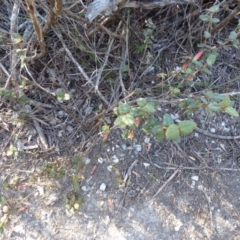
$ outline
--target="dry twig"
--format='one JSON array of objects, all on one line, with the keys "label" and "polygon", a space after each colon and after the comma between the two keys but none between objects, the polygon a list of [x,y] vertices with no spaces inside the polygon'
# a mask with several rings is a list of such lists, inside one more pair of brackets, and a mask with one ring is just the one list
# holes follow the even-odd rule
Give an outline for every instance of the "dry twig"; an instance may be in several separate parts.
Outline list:
[{"label": "dry twig", "polygon": [[44,56],[46,52],[46,48],[45,44],[44,39],[42,28],[39,22],[37,17],[36,10],[34,2],[34,0],[26,0],[27,6],[27,10],[30,18],[33,24],[36,35],[37,35],[38,41],[40,48],[41,52],[39,54],[35,54],[33,57],[29,58],[28,59],[28,60],[33,59],[38,59]]},{"label": "dry twig", "polygon": [[153,198],[154,199],[164,188],[175,176],[179,171],[181,169],[176,169],[174,172],[168,179],[158,190],[154,195]]}]

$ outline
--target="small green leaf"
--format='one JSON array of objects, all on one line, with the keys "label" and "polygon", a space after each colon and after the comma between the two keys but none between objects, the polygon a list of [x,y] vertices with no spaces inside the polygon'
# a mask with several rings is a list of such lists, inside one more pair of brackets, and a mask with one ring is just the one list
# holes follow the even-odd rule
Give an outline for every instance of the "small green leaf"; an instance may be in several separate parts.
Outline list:
[{"label": "small green leaf", "polygon": [[203,68],[202,71],[207,74],[210,75],[212,75],[212,72],[207,68]]},{"label": "small green leaf", "polygon": [[122,120],[123,123],[128,126],[133,126],[134,124],[134,117],[132,113],[129,113],[121,116]]},{"label": "small green leaf", "polygon": [[147,105],[147,100],[145,98],[141,98],[137,100],[137,103],[139,107],[143,107]]},{"label": "small green leaf", "polygon": [[164,131],[161,127],[155,130],[157,131],[154,133],[154,135],[159,142],[163,140],[165,136]]},{"label": "small green leaf", "polygon": [[187,101],[187,106],[191,108],[196,108],[197,107],[197,103],[196,100],[191,98],[187,98],[187,99],[186,103]]},{"label": "small green leaf", "polygon": [[214,102],[209,104],[208,103],[207,109],[209,109],[211,111],[215,112],[219,112],[221,110],[221,106],[220,108],[219,103]]},{"label": "small green leaf", "polygon": [[213,6],[207,10],[210,12],[215,13],[217,13],[219,10],[219,5],[215,5]]},{"label": "small green leaf", "polygon": [[180,89],[178,88],[170,87],[169,89],[171,93],[171,94],[175,95],[180,93]]},{"label": "small green leaf", "polygon": [[138,94],[142,93],[142,89],[141,88],[137,88],[134,90],[134,94]]},{"label": "small green leaf", "polygon": [[224,43],[223,41],[219,40],[216,42],[221,45],[225,44]]},{"label": "small green leaf", "polygon": [[153,127],[150,132],[150,133],[154,135],[159,134],[164,134],[164,132],[163,128],[159,125],[157,125],[153,126]]},{"label": "small green leaf", "polygon": [[143,131],[150,134],[152,127],[150,123],[148,122],[144,124],[143,123],[142,129]]},{"label": "small green leaf", "polygon": [[210,54],[207,59],[207,62],[209,66],[211,66],[215,63],[217,56],[216,54]]},{"label": "small green leaf", "polygon": [[193,70],[191,68],[187,68],[185,72],[187,74],[192,74]]},{"label": "small green leaf", "polygon": [[146,106],[142,107],[142,110],[146,112],[151,114],[155,112],[155,108],[154,103],[150,102],[148,102]]},{"label": "small green leaf", "polygon": [[122,72],[125,73],[129,71],[129,66],[128,65],[124,65],[122,69]]},{"label": "small green leaf", "polygon": [[114,125],[120,127],[121,128],[125,128],[126,127],[126,123],[125,125],[122,120],[122,116],[118,116],[120,117],[117,117],[114,123]]},{"label": "small green leaf", "polygon": [[49,172],[49,176],[52,178],[54,178],[56,173],[55,172],[54,168],[52,167]]},{"label": "small green leaf", "polygon": [[217,23],[221,21],[217,18],[213,18],[211,19],[212,23]]},{"label": "small green leaf", "polygon": [[239,113],[232,107],[230,106],[224,109],[224,111],[230,115],[235,117],[239,117]]},{"label": "small green leaf", "polygon": [[199,18],[203,21],[207,21],[205,22],[209,21],[210,17],[207,15],[200,15],[200,17]]},{"label": "small green leaf", "polygon": [[56,94],[58,98],[59,99],[63,99],[65,94],[62,90],[57,90]]},{"label": "small green leaf", "polygon": [[224,95],[223,99],[220,103],[221,106],[223,107],[227,107],[231,105],[231,101],[229,95]]},{"label": "small green leaf", "polygon": [[197,66],[195,67],[199,67],[199,68],[203,66],[202,62],[194,60],[191,62]]},{"label": "small green leaf", "polygon": [[61,179],[63,179],[65,177],[66,173],[67,172],[63,169],[60,169],[59,174]]},{"label": "small green leaf", "polygon": [[118,110],[120,115],[122,115],[130,112],[130,106],[127,104],[125,104],[121,102],[119,104]]},{"label": "small green leaf", "polygon": [[149,120],[150,125],[153,126],[160,124],[159,123],[158,119],[154,117],[151,117]]},{"label": "small green leaf", "polygon": [[201,96],[200,99],[202,103],[207,104],[208,104],[208,102],[204,96]]},{"label": "small green leaf", "polygon": [[207,39],[211,37],[211,33],[207,32],[209,31],[204,31],[204,37]]},{"label": "small green leaf", "polygon": [[117,115],[119,114],[118,109],[118,107],[114,107],[113,112],[116,116]]},{"label": "small green leaf", "polygon": [[71,159],[72,162],[75,163],[82,162],[82,158],[83,158],[82,154],[76,154],[78,155],[74,155]]},{"label": "small green leaf", "polygon": [[137,54],[138,53],[142,53],[145,49],[146,48],[146,44],[140,44],[142,45],[137,44],[135,45],[136,49]]},{"label": "small green leaf", "polygon": [[0,226],[0,233],[2,234],[4,231],[4,227],[2,226]]},{"label": "small green leaf", "polygon": [[194,122],[190,120],[185,120],[183,121],[182,121],[178,124],[180,132],[180,133],[184,135],[189,134],[197,127],[197,124]]},{"label": "small green leaf", "polygon": [[174,123],[173,119],[172,118],[169,114],[164,114],[163,119],[163,125],[165,126],[169,126]]},{"label": "small green leaf", "polygon": [[132,114],[136,117],[143,117],[147,114],[141,109],[143,108],[132,108],[131,110]]},{"label": "small green leaf", "polygon": [[[74,190],[76,193],[80,193],[80,189],[79,178],[77,175],[74,175],[72,178],[73,186]],[[75,201],[75,197],[72,197],[71,200],[71,205],[73,205]]]},{"label": "small green leaf", "polygon": [[210,91],[206,92],[205,95],[206,97],[215,101],[219,101],[218,102],[223,100],[223,95],[222,95],[218,93],[214,93]]},{"label": "small green leaf", "polygon": [[237,37],[237,33],[235,31],[231,31],[231,32],[228,38],[231,40],[235,40]]},{"label": "small green leaf", "polygon": [[166,133],[166,137],[172,140],[175,140],[179,138],[180,136],[179,130],[177,125],[175,124],[171,124],[167,129]]}]

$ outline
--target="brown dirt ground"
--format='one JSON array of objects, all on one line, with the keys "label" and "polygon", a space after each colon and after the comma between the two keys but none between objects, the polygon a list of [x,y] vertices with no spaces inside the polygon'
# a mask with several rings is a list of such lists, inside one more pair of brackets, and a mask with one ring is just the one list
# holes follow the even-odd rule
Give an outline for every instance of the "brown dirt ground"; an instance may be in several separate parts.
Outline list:
[{"label": "brown dirt ground", "polygon": [[[136,88],[144,89],[141,96],[149,97],[158,102],[157,118],[161,119],[166,112],[183,119],[187,116],[175,104],[178,99],[169,95],[169,86],[180,87],[183,98],[188,94],[199,96],[205,89],[221,93],[239,92],[240,49],[231,48],[221,49],[216,63],[212,69],[212,75],[198,74],[193,84],[179,84],[179,79],[171,77],[171,72],[181,65],[182,56],[194,56],[197,52],[196,41],[204,30],[203,24],[199,20],[199,15],[214,3],[210,1],[198,1],[198,5],[167,6],[160,9],[139,11],[133,10],[131,18],[128,59],[123,63],[124,45],[117,37],[111,46],[112,38],[102,29],[96,29],[97,24],[82,23],[78,13],[84,10],[80,2],[73,6],[65,2],[64,8],[69,8],[59,18],[54,30],[49,32],[45,38],[47,49],[47,55],[39,60],[26,63],[28,71],[16,64],[17,74],[27,79],[27,86],[23,88],[24,93],[31,99],[41,103],[40,107],[30,102],[31,108],[25,109],[17,99],[1,97],[0,101],[0,201],[0,221],[6,220],[4,231],[0,238],[15,240],[21,239],[92,240],[126,240],[217,239],[240,239],[240,139],[221,140],[218,136],[240,136],[240,120],[220,113],[210,115],[201,109],[187,117],[197,122],[199,128],[205,131],[205,135],[196,130],[191,134],[182,138],[179,144],[166,140],[159,142],[138,130],[132,140],[123,140],[120,129],[113,129],[107,141],[103,142],[100,132],[102,124],[113,124],[112,109],[123,97],[123,88],[120,82],[119,69],[126,63],[130,64],[130,72],[122,76],[122,82],[129,94]],[[14,50],[9,34],[13,1],[4,0],[0,8],[0,32],[3,43],[0,47],[0,62],[7,71],[11,71],[11,61]],[[146,29],[146,19],[151,18],[156,26],[151,45],[142,53],[136,52],[136,44],[141,44],[144,39],[143,29]],[[73,61],[66,52],[66,48],[70,49],[73,56],[84,69],[92,81],[96,80],[96,69],[106,64],[96,92],[92,83],[86,81]],[[122,16],[117,15],[104,25],[110,30],[119,34],[126,34],[124,25],[119,25],[121,19],[127,19],[127,12],[122,10]],[[223,40],[235,29],[238,19],[234,18],[212,41]],[[218,17],[223,20],[236,6],[236,1],[220,1],[222,5]],[[33,54],[36,47],[33,33],[23,41],[23,47],[27,47],[29,55]],[[72,96],[70,101],[58,101],[52,93],[61,88]],[[45,150],[36,127],[37,120],[50,147]],[[18,14],[18,25],[22,24],[27,18],[22,1]],[[7,155],[10,143],[19,148],[19,154],[15,157]],[[8,77],[1,66],[0,71],[0,83],[3,88]],[[72,213],[67,208],[67,203],[71,207],[75,204],[79,204],[80,208]],[[233,96],[235,107],[239,112],[239,94]],[[43,5],[37,5],[39,14],[46,15]],[[157,77],[157,73],[167,73],[167,80]],[[105,64],[106,53],[110,45],[110,53]],[[106,106],[101,96],[108,100],[109,106]],[[25,28],[23,24],[19,31],[23,35]],[[98,57],[95,61],[89,50]],[[23,148],[27,146],[38,146],[31,149]],[[59,32],[63,37],[63,43],[59,37]],[[121,30],[116,31],[118,25]],[[133,96],[130,101],[135,102]]]}]

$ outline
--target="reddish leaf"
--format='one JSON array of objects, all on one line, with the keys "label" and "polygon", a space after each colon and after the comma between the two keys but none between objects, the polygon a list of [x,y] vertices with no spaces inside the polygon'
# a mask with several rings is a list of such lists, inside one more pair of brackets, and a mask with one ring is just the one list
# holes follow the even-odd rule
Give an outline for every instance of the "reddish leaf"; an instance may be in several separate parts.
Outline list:
[{"label": "reddish leaf", "polygon": [[193,81],[194,77],[191,75],[192,76],[188,76],[187,79],[189,81]]},{"label": "reddish leaf", "polygon": [[187,69],[187,68],[189,64],[189,62],[185,62],[182,67],[182,69]]},{"label": "reddish leaf", "polygon": [[136,117],[138,118],[135,118],[134,122],[137,128],[139,125],[141,120],[139,119],[141,118]]},{"label": "reddish leaf", "polygon": [[96,164],[92,169],[91,171],[91,175],[94,173],[97,167]]},{"label": "reddish leaf", "polygon": [[103,140],[106,141],[108,139],[109,135],[109,133],[104,133],[103,136]]},{"label": "reddish leaf", "polygon": [[193,59],[195,61],[196,61],[202,56],[204,52],[202,51],[201,51],[197,53]]},{"label": "reddish leaf", "polygon": [[133,139],[134,135],[134,132],[132,131],[130,131],[128,137],[129,139]]},{"label": "reddish leaf", "polygon": [[147,152],[149,152],[151,149],[151,143],[149,143],[146,147]]}]

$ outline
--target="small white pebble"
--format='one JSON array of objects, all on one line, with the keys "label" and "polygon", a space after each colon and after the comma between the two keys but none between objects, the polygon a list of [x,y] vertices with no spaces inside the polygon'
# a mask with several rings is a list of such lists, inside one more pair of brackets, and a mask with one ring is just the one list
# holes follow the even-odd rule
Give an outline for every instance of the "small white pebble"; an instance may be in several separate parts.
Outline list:
[{"label": "small white pebble", "polygon": [[179,119],[179,115],[177,114],[173,115],[175,114],[170,114],[170,116],[171,116],[173,120]]},{"label": "small white pebble", "polygon": [[38,191],[40,196],[43,196],[44,194],[44,188],[41,186],[37,186]]},{"label": "small white pebble", "polygon": [[212,128],[211,127],[210,132],[215,133],[216,132],[215,128]]},{"label": "small white pebble", "polygon": [[124,144],[121,145],[121,146],[123,150],[126,150],[127,148],[128,147]]},{"label": "small white pebble", "polygon": [[92,159],[85,157],[84,156],[83,161],[85,164],[86,165],[90,163],[92,161],[90,160]]},{"label": "small white pebble", "polygon": [[114,163],[118,163],[119,161],[119,160],[115,154],[112,158],[112,160]]},{"label": "small white pebble", "polygon": [[63,131],[61,129],[58,133],[58,137],[60,137],[60,139],[63,135]]},{"label": "small white pebble", "polygon": [[147,136],[144,140],[144,143],[148,144],[150,142],[150,138],[148,137]]},{"label": "small white pebble", "polygon": [[109,165],[107,168],[107,170],[111,172],[112,170],[112,165]]},{"label": "small white pebble", "polygon": [[8,205],[7,207],[6,205],[2,207],[4,208],[2,209],[3,213],[8,213],[9,211]]},{"label": "small white pebble", "polygon": [[66,129],[68,132],[68,133],[72,133],[73,131],[73,127],[71,126],[67,126]]},{"label": "small white pebble", "polygon": [[135,145],[135,147],[136,151],[141,152],[142,150],[142,146],[138,144],[139,145]]},{"label": "small white pebble", "polygon": [[181,71],[182,68],[178,66],[176,66],[175,69],[175,71]]},{"label": "small white pebble", "polygon": [[98,162],[102,164],[104,160],[102,159],[104,158],[98,158]]},{"label": "small white pebble", "polygon": [[198,181],[199,180],[199,176],[192,176],[191,179],[195,181]]},{"label": "small white pebble", "polygon": [[101,184],[99,189],[102,191],[105,191],[106,189],[106,185],[107,184],[103,183]]},{"label": "small white pebble", "polygon": [[86,192],[88,190],[86,186],[82,186],[81,189]]},{"label": "small white pebble", "polygon": [[144,167],[146,168],[150,166],[150,164],[148,163],[143,163]]}]

